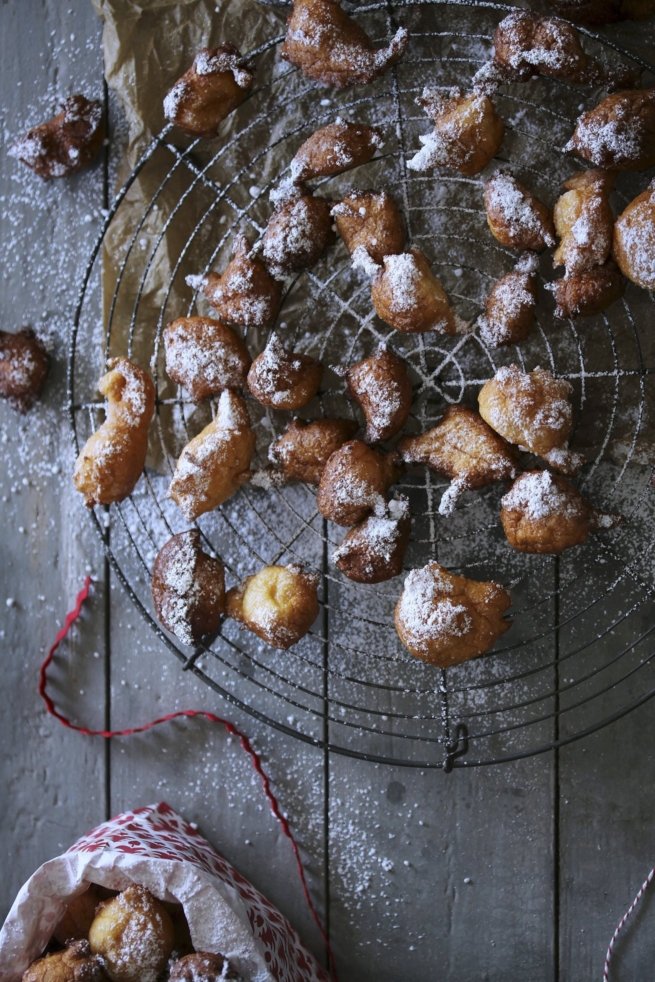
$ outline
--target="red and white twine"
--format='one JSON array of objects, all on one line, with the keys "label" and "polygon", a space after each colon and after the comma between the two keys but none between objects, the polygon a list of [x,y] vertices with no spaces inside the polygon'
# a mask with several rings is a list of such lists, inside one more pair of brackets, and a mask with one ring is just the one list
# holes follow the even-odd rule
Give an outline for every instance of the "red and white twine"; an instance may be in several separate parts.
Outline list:
[{"label": "red and white twine", "polygon": [[605,958],[603,970],[603,982],[610,982],[610,970],[616,944],[619,936],[655,878],[655,868],[652,868],[630,905],[619,921],[610,941]]}]

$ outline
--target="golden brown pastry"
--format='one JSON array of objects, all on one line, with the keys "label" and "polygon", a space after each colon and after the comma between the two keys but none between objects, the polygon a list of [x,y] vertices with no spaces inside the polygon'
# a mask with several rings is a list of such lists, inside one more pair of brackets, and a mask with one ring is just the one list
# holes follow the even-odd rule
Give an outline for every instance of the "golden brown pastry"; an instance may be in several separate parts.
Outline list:
[{"label": "golden brown pastry", "polygon": [[385,48],[376,49],[363,29],[347,14],[336,0],[293,0],[293,10],[287,22],[286,36],[281,49],[281,56],[299,68],[305,76],[320,84],[341,88],[353,85],[370,83],[400,59],[408,44],[408,32],[401,26]]},{"label": "golden brown pastry", "polygon": [[573,22],[588,25],[600,25],[626,19],[643,19],[653,15],[655,11],[655,0],[548,0],[558,14]]},{"label": "golden brown pastry", "polygon": [[501,500],[501,520],[508,543],[516,550],[529,553],[557,554],[567,549],[585,542],[591,532],[601,528],[609,528],[617,523],[618,517],[597,512],[572,484],[564,478],[545,471],[534,470],[523,473],[515,481],[510,490]]},{"label": "golden brown pastry", "polygon": [[613,93],[607,96],[597,105],[584,113],[578,118],[574,132],[564,149],[574,152],[593,167],[624,171],[643,170],[655,165],[655,88],[645,89],[632,89]]},{"label": "golden brown pastry", "polygon": [[22,982],[109,982],[109,977],[105,972],[103,959],[92,953],[87,940],[83,939],[74,942],[65,949],[45,956],[32,963],[22,976]]},{"label": "golden brown pastry", "polygon": [[554,227],[550,211],[527,187],[508,174],[498,172],[484,184],[484,202],[489,229],[500,244],[510,249],[521,250],[540,251],[555,244]]},{"label": "golden brown pastry", "polygon": [[480,488],[495,481],[513,478],[516,473],[516,459],[512,449],[472,408],[458,405],[448,407],[438,424],[419,436],[405,437],[398,445],[398,451],[403,461],[408,464],[424,464],[439,474],[449,478],[452,483],[443,495],[439,508],[441,514],[450,514],[454,508],[458,499],[465,490]]},{"label": "golden brown pastry", "polygon": [[343,200],[333,207],[331,213],[334,218],[338,232],[344,242],[356,265],[360,265],[363,256],[365,268],[369,262],[380,265],[386,255],[403,252],[405,245],[405,231],[403,218],[393,198],[385,191],[355,191],[349,193]]},{"label": "golden brown pastry", "polygon": [[0,398],[7,398],[15,408],[22,412],[27,412],[39,397],[44,385],[49,366],[49,357],[43,344],[31,328],[27,327],[13,333],[0,330]]},{"label": "golden brown pastry", "polygon": [[555,315],[561,318],[571,318],[592,316],[603,311],[623,295],[625,288],[625,281],[614,263],[610,261],[603,266],[582,271],[552,282],[548,287],[552,292],[556,302]]},{"label": "golden brown pastry", "polygon": [[616,261],[623,274],[635,284],[649,290],[655,289],[655,180],[639,195],[628,205],[617,219],[614,227],[613,254]]},{"label": "golden brown pastry", "polygon": [[262,241],[262,255],[268,269],[273,276],[280,279],[294,272],[298,272],[314,265],[334,238],[330,213],[331,205],[330,201],[308,194],[299,188],[288,195],[276,208],[266,227]]},{"label": "golden brown pastry", "polygon": [[107,400],[105,420],[96,432],[91,435],[77,458],[74,471],[74,485],[83,496],[88,507],[98,504],[106,505],[123,500],[132,492],[144,468],[148,443],[148,431],[154,410],[155,390],[151,378],[144,370],[125,358],[113,358],[108,363],[108,372],[99,380],[98,389]]},{"label": "golden brown pastry", "polygon": [[194,316],[179,318],[169,323],[163,332],[166,372],[173,382],[184,387],[194,401],[201,401],[218,395],[226,388],[244,388],[248,371],[251,364],[251,358],[245,343],[234,330],[220,321],[209,317]]},{"label": "golden brown pastry", "polygon": [[274,565],[265,567],[245,580],[241,585],[230,590],[227,595],[227,613],[274,648],[288,649],[308,632],[317,616],[319,609],[317,595],[318,575],[307,572],[297,565]]},{"label": "golden brown pastry", "polygon": [[404,556],[409,540],[411,521],[408,500],[402,496],[391,500],[379,514],[370,515],[359,524],[351,528],[334,554],[333,559],[338,569],[350,579],[356,582],[373,584],[389,580],[402,572]]},{"label": "golden brown pastry", "polygon": [[456,88],[447,94],[440,90],[427,87],[418,102],[434,122],[434,128],[432,132],[419,138],[423,146],[407,164],[410,169],[421,172],[437,168],[443,168],[471,176],[483,170],[499,150],[504,134],[504,122],[497,114],[494,104],[488,95],[475,91],[465,93]]},{"label": "golden brown pastry", "polygon": [[269,459],[278,468],[286,481],[298,481],[318,485],[324,469],[331,455],[354,436],[358,426],[353,420],[339,419],[321,419],[307,423],[294,419],[289,424],[284,433],[269,449]]},{"label": "golden brown pastry", "polygon": [[370,447],[360,440],[351,440],[331,455],[321,475],[317,498],[318,509],[325,518],[343,526],[352,526],[362,521],[373,511],[377,512],[384,508],[384,496],[389,488],[398,478],[400,471],[395,455],[386,454]]},{"label": "golden brown pastry", "polygon": [[256,441],[244,399],[227,389],[220,396],[216,417],[194,438],[185,446],[177,462],[169,493],[188,521],[193,521],[202,514],[216,507],[233,495],[249,479],[251,462],[254,454]]},{"label": "golden brown pastry", "polygon": [[174,932],[173,925],[164,905],[142,886],[131,885],[122,892],[101,904],[89,932],[89,944],[94,954],[101,957],[112,982],[156,982],[167,962],[174,944]]},{"label": "golden brown pastry", "polygon": [[223,980],[236,980],[240,977],[231,967],[226,959],[220,954],[205,952],[194,952],[172,962],[169,971],[168,982],[223,982]]},{"label": "golden brown pastry", "polygon": [[371,287],[372,301],[378,316],[393,328],[404,333],[435,331],[443,334],[452,335],[458,332],[458,321],[449,303],[448,298],[439,280],[434,274],[426,257],[419,249],[413,248],[409,252],[384,256],[382,265],[374,276]]},{"label": "golden brown pastry", "polygon": [[103,107],[99,101],[86,99],[82,94],[69,96],[63,103],[61,111],[51,119],[31,129],[22,137],[8,148],[9,155],[17,158],[45,180],[68,176],[89,166],[99,154],[106,137],[106,128]]},{"label": "golden brown pastry", "polygon": [[378,128],[362,124],[343,121],[339,119],[315,131],[299,148],[290,164],[290,176],[293,181],[305,181],[339,174],[368,162],[384,144],[382,133]]},{"label": "golden brown pastry", "polygon": [[497,583],[477,581],[453,574],[433,560],[424,567],[412,570],[406,577],[402,592],[395,609],[395,624],[400,640],[412,655],[444,669],[486,652],[510,626],[510,622],[503,616],[511,604],[511,598],[505,589]]},{"label": "golden brown pastry", "polygon": [[295,352],[285,347],[276,333],[272,333],[265,348],[254,360],[248,374],[248,385],[251,393],[262,405],[280,410],[295,410],[307,405],[318,392],[322,376],[322,367],[320,362],[309,356]]},{"label": "golden brown pastry", "polygon": [[236,239],[234,254],[222,274],[210,273],[203,277],[187,276],[187,283],[195,289],[199,289],[211,306],[215,308],[221,320],[231,325],[248,329],[264,329],[270,327],[276,319],[280,307],[282,294],[280,284],[271,276],[262,260],[252,254],[251,247],[244,235]]},{"label": "golden brown pastry", "polygon": [[575,473],[583,459],[566,448],[573,424],[573,414],[570,400],[572,389],[567,380],[555,378],[549,371],[539,367],[529,373],[524,373],[516,364],[500,368],[493,378],[484,384],[478,396],[480,415],[491,427],[507,441],[545,459],[554,469],[563,473]]},{"label": "golden brown pastry", "polygon": [[380,345],[375,353],[350,367],[346,374],[348,392],[358,402],[366,421],[365,439],[369,442],[376,442],[388,440],[402,429],[410,413],[412,402],[412,386],[405,361],[384,345]]},{"label": "golden brown pastry", "polygon": [[202,550],[200,533],[197,528],[171,536],[156,556],[152,571],[152,591],[154,607],[158,618],[165,628],[186,645],[192,645],[207,636],[214,636],[218,630],[225,611],[225,595],[224,568],[222,562]]},{"label": "golden brown pastry", "polygon": [[65,944],[71,940],[87,939],[89,929],[95,915],[96,908],[101,899],[100,891],[94,884],[90,884],[84,891],[71,899],[53,933],[53,937],[61,944]]},{"label": "golden brown pastry", "polygon": [[191,66],[174,85],[165,97],[163,106],[165,118],[185,132],[193,136],[210,137],[216,136],[220,123],[244,101],[253,84],[254,77],[235,47],[228,43],[214,48],[202,49],[197,53]]},{"label": "golden brown pastry", "polygon": [[497,347],[518,343],[528,336],[533,325],[537,298],[537,258],[532,254],[525,254],[516,264],[513,270],[506,274],[494,283],[485,301],[485,312],[478,322],[480,339],[488,346]]},{"label": "golden brown pastry", "polygon": [[610,256],[614,218],[609,198],[613,183],[613,176],[606,171],[595,169],[575,174],[564,183],[564,192],[555,204],[553,215],[555,230],[560,242],[553,256],[553,265],[565,267],[567,276],[585,270],[604,265]]}]

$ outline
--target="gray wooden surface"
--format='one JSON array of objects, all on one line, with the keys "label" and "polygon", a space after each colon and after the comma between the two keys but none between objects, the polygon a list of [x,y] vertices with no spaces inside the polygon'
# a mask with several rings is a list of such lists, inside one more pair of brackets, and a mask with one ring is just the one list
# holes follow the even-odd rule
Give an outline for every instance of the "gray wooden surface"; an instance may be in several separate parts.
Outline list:
[{"label": "gray wooden surface", "polygon": [[[290,917],[309,946],[322,956],[320,940],[304,904],[289,850],[236,743],[199,722],[178,724],[111,746],[70,733],[44,715],[36,693],[36,668],[88,570],[95,576],[94,595],[55,675],[53,691],[88,726],[131,724],[184,706],[225,712],[247,731],[262,754],[303,851],[311,887],[329,925],[343,981],[514,980],[579,982],[599,977],[606,945],[614,926],[655,858],[655,785],[652,779],[655,709],[649,704],[614,726],[560,752],[508,765],[447,774],[371,765],[304,747],[239,715],[178,666],[146,628],[104,563],[95,534],[70,484],[71,453],[67,420],[63,417],[65,341],[80,271],[98,230],[107,191],[103,166],[71,181],[44,186],[2,153],[0,159],[3,277],[0,305],[3,328],[30,323],[50,337],[54,364],[43,406],[23,419],[0,404],[2,535],[0,574],[2,689],[0,783],[5,797],[0,813],[3,876],[0,881],[0,915],[6,911],[20,885],[39,863],[68,846],[81,833],[118,810],[164,799],[200,825],[212,842]],[[3,140],[46,116],[58,97],[77,90],[103,97],[100,26],[87,0],[6,0],[0,6],[0,58]],[[651,980],[655,942],[649,924],[653,906],[646,906],[620,953],[616,979]],[[646,49],[654,40],[628,27],[620,34]]]}]

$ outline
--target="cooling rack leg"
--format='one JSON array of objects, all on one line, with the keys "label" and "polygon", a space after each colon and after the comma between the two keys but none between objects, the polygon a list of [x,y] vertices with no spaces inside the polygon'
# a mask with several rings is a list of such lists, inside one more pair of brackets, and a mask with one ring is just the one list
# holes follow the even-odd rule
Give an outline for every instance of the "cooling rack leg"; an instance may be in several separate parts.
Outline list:
[{"label": "cooling rack leg", "polygon": [[445,773],[450,773],[453,769],[455,760],[463,756],[468,752],[469,744],[469,735],[467,725],[460,723],[455,726],[454,738],[445,744],[445,755],[442,767]]}]

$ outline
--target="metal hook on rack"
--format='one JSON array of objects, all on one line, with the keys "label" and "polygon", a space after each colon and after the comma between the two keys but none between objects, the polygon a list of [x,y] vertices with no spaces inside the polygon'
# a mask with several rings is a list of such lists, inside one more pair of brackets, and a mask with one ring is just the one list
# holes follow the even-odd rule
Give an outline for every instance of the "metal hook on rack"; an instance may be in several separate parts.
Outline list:
[{"label": "metal hook on rack", "polygon": [[450,773],[453,769],[455,760],[463,756],[468,752],[469,746],[469,734],[467,726],[463,723],[458,723],[455,728],[454,733],[454,737],[444,744],[445,754],[442,766],[445,773]]}]

